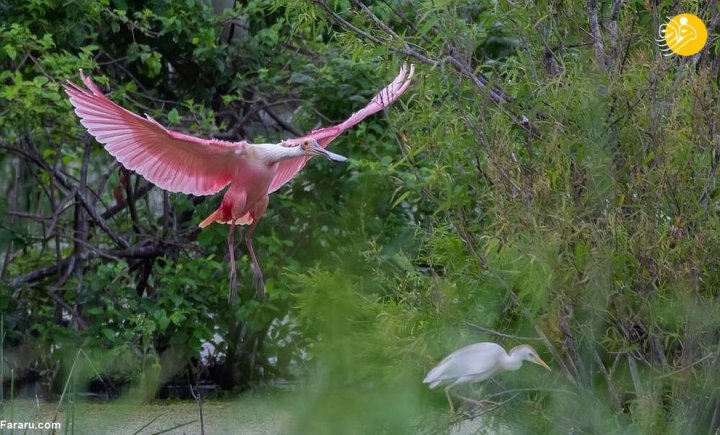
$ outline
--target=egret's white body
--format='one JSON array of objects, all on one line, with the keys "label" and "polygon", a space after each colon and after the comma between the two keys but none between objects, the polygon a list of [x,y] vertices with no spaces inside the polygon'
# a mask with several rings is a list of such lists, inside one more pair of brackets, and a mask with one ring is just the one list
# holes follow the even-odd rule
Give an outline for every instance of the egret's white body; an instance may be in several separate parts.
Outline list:
[{"label": "egret's white body", "polygon": [[452,411],[453,405],[449,393],[450,388],[460,384],[484,381],[500,372],[507,371],[517,371],[522,365],[523,361],[528,361],[542,366],[550,370],[546,363],[539,358],[536,351],[530,345],[522,345],[512,348],[509,353],[496,343],[484,342],[466,346],[450,354],[428,373],[423,382],[433,389],[441,385],[446,386],[445,390]]}]

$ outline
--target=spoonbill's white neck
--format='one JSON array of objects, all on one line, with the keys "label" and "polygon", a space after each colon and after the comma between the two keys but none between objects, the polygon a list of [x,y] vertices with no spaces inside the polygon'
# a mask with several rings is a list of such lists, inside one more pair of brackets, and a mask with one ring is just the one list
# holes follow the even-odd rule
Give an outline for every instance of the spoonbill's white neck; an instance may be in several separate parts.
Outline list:
[{"label": "spoonbill's white neck", "polygon": [[325,149],[314,139],[304,140],[301,144],[294,146],[287,146],[283,143],[279,144],[248,144],[246,151],[250,158],[259,161],[269,164],[275,163],[283,160],[300,157],[306,157],[321,156],[333,161],[340,162],[347,161],[346,157],[333,153]]},{"label": "spoonbill's white neck", "polygon": [[268,163],[273,163],[288,159],[306,156],[307,154],[301,146],[285,146],[278,144],[251,144],[250,146],[255,159]]}]

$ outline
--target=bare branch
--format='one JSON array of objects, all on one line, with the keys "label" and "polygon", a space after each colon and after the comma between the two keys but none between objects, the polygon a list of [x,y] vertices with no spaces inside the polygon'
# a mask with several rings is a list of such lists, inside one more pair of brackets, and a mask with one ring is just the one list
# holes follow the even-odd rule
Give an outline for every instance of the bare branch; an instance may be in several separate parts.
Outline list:
[{"label": "bare branch", "polygon": [[[130,259],[153,258],[164,255],[168,245],[159,241],[150,240],[146,243],[140,243],[128,248],[105,251],[98,250],[95,252],[85,253],[79,258],[84,262],[101,256]],[[72,255],[62,259],[58,264],[42,268],[36,270],[7,281],[7,284],[12,287],[16,287],[25,284],[32,284],[59,273],[62,274],[68,269],[72,269],[72,263],[76,257]]]},{"label": "bare branch", "polygon": [[594,46],[596,57],[596,62],[598,66],[604,70],[605,68],[605,51],[600,29],[600,23],[599,25],[597,0],[586,0],[590,30],[592,36],[594,41]]}]

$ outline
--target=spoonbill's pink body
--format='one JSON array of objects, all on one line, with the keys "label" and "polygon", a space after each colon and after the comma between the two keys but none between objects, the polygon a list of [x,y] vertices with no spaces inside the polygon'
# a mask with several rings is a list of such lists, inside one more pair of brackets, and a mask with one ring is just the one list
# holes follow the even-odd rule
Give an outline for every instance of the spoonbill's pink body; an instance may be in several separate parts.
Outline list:
[{"label": "spoonbill's pink body", "polygon": [[236,299],[236,270],[234,254],[234,225],[249,225],[245,238],[254,273],[254,281],[259,297],[264,298],[264,283],[262,273],[252,246],[252,235],[269,202],[269,195],[291,180],[312,156],[323,156],[334,161],[346,161],[345,157],[330,152],[325,149],[332,140],[367,117],[392,104],[408,89],[415,67],[403,65],[398,76],[363,108],[338,125],[316,130],[302,137],[286,140],[278,144],[252,144],[245,141],[232,142],[215,139],[203,139],[169,130],[148,116],[144,118],[125,109],[108,99],[92,81],[80,72],[85,89],[71,82],[64,86],[83,126],[126,168],[136,172],[152,183],[168,191],[197,195],[212,195],[230,185],[218,209],[200,223],[201,228],[213,223],[229,224],[228,243],[231,266],[230,280],[231,300]]}]

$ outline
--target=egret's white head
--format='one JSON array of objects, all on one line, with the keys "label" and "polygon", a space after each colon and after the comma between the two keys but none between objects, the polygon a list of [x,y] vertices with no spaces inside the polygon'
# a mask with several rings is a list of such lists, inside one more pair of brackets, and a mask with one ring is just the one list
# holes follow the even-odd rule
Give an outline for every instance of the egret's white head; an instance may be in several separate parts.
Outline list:
[{"label": "egret's white head", "polygon": [[547,369],[547,370],[551,370],[549,366],[539,357],[537,352],[532,346],[526,345],[521,345],[511,348],[510,355],[520,359],[524,361],[528,361],[541,366]]},{"label": "egret's white head", "polygon": [[339,162],[343,162],[347,160],[347,158],[341,155],[333,153],[327,150],[320,146],[318,142],[314,139],[305,139],[300,145],[304,151],[307,156],[321,156],[325,157],[330,160]]}]

